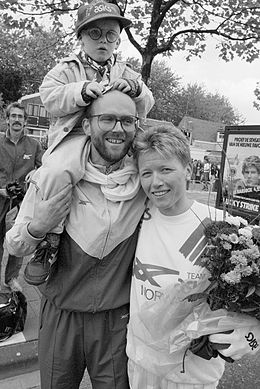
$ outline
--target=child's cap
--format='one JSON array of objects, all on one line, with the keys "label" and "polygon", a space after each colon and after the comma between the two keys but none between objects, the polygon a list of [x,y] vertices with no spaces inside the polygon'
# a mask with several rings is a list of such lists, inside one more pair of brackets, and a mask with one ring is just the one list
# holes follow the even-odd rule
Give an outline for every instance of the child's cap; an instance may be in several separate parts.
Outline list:
[{"label": "child's cap", "polygon": [[81,6],[78,10],[78,16],[75,28],[77,39],[81,30],[86,27],[91,23],[97,20],[104,19],[113,19],[117,20],[122,28],[126,28],[131,25],[131,21],[128,19],[120,15],[120,10],[118,6],[114,4],[108,3],[103,0],[95,0],[89,4]]}]

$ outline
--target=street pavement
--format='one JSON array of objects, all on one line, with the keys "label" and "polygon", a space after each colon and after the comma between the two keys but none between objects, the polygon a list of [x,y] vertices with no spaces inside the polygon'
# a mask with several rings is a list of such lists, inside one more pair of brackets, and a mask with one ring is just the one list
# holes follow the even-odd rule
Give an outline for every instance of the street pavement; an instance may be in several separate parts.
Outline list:
[{"label": "street pavement", "polygon": [[[40,293],[37,288],[27,285],[22,277],[23,271],[27,258],[24,263],[19,280],[23,288],[23,291],[26,296],[28,304],[28,313],[24,331],[12,337],[6,342],[0,343],[0,389],[40,389],[40,380],[38,366],[37,341],[39,312],[40,306]],[[217,389],[256,389],[260,388],[260,358],[245,358],[232,364],[226,364],[226,369]],[[214,206],[216,199],[216,192],[201,192],[202,184],[191,184],[188,193],[189,198]],[[80,389],[92,389],[88,376],[87,371],[81,384]],[[4,265],[6,260],[6,255],[4,259]]]}]

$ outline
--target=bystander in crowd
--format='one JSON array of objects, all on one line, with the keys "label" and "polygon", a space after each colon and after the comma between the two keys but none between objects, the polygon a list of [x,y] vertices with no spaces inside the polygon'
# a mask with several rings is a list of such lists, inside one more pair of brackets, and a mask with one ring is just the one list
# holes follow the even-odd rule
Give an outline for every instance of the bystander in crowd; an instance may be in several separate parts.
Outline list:
[{"label": "bystander in crowd", "polygon": [[35,139],[26,135],[25,128],[27,115],[24,107],[17,102],[9,104],[6,110],[6,115],[7,129],[5,133],[0,133],[0,267],[3,280],[3,284],[1,284],[1,289],[21,290],[21,287],[17,279],[22,265],[23,260],[22,256],[16,256],[8,254],[5,270],[3,275],[3,267],[4,241],[7,228],[7,215],[11,210],[13,220],[17,212],[14,210],[19,207],[27,187],[27,184],[36,170],[40,166],[43,152],[40,143]]}]

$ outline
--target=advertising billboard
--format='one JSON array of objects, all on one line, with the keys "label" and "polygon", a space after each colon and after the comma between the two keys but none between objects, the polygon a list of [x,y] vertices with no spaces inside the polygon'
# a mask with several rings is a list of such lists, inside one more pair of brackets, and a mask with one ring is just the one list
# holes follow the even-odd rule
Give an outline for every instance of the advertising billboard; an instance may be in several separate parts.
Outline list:
[{"label": "advertising billboard", "polygon": [[224,140],[221,160],[220,179],[220,184],[215,205],[219,208],[225,208],[231,214],[235,216],[241,216],[252,222],[259,223],[260,205],[260,126],[229,126],[225,128]]}]

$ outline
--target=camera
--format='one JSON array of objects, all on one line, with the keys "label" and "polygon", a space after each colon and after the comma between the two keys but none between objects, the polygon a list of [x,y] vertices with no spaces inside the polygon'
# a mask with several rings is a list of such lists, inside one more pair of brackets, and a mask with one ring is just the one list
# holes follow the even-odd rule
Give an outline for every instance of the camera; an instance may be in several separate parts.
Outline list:
[{"label": "camera", "polygon": [[9,197],[12,198],[16,198],[21,201],[23,198],[25,194],[24,190],[21,184],[16,180],[12,182],[7,184],[6,186],[6,190]]}]

